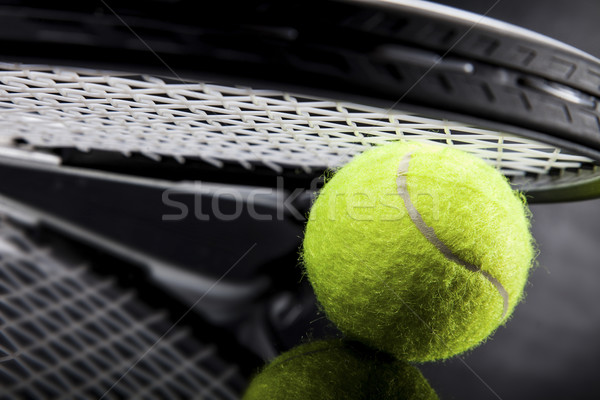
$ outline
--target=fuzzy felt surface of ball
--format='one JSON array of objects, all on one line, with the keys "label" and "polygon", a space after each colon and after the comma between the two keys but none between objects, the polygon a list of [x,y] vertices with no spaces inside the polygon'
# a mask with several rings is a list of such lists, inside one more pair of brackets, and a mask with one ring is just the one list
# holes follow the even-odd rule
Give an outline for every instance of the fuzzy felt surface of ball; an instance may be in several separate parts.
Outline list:
[{"label": "fuzzy felt surface of ball", "polygon": [[308,399],[321,400],[336,400],[340,399],[351,400],[434,400],[439,398],[418,369],[405,362],[400,361],[378,354],[359,345],[348,343],[338,339],[331,339],[312,342],[301,345],[279,356],[264,368],[252,381],[243,398],[245,400],[304,400]]},{"label": "fuzzy felt surface of ball", "polygon": [[327,316],[349,337],[408,361],[429,361],[448,358],[472,348],[480,343],[508,319],[520,299],[534,258],[534,246],[530,231],[528,209],[521,195],[513,191],[504,175],[478,157],[450,147],[408,142],[397,142],[373,148],[356,157],[332,176],[326,183],[313,205],[308,219],[303,246],[303,260],[307,275]]}]

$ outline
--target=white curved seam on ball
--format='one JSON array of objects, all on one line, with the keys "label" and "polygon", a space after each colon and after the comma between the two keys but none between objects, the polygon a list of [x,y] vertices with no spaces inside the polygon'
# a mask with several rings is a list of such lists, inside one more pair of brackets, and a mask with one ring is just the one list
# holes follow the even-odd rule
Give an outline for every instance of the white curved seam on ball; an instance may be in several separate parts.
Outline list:
[{"label": "white curved seam on ball", "polygon": [[501,318],[504,319],[508,310],[509,300],[508,292],[498,280],[489,273],[476,266],[461,259],[452,252],[437,236],[433,228],[427,225],[424,221],[421,215],[416,209],[410,197],[407,186],[407,175],[412,152],[408,152],[399,163],[396,182],[397,186],[397,192],[402,199],[409,216],[417,228],[429,242],[435,246],[448,260],[463,266],[470,271],[479,273],[489,281],[497,290],[503,299],[503,313]]}]

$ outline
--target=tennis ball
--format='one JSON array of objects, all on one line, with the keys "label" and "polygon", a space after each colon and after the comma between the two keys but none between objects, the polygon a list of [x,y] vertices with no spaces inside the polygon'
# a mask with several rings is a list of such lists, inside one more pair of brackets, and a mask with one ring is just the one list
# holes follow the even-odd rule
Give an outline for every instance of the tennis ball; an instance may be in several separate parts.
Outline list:
[{"label": "tennis ball", "polygon": [[356,343],[349,343],[338,339],[313,342],[301,345],[279,356],[263,369],[252,381],[244,396],[244,400],[303,400],[307,399],[330,400],[346,399],[353,400],[379,399],[434,400],[437,396],[419,370],[405,362],[395,360],[372,351]]},{"label": "tennis ball", "polygon": [[406,142],[397,142],[365,151],[342,168],[326,183],[311,209],[306,228],[303,246],[303,258],[307,275],[326,314],[347,337],[358,340],[408,361],[429,361],[448,358],[472,348],[481,342],[509,317],[521,297],[534,254],[533,243],[529,228],[528,210],[521,196],[511,188],[505,177],[478,157],[449,147]]}]

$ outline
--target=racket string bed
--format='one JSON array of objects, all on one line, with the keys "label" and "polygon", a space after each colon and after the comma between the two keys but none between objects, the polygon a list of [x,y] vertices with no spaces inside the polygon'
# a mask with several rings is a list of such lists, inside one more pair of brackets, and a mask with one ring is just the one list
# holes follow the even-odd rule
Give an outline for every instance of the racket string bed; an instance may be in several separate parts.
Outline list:
[{"label": "racket string bed", "polygon": [[374,145],[396,140],[414,140],[460,147],[485,159],[519,184],[550,175],[571,179],[596,168],[593,160],[549,144],[505,132],[404,112],[283,92],[159,78],[104,71],[2,63],[0,69],[0,144],[8,148],[20,142],[38,149],[73,148],[81,151],[100,150],[118,152],[126,155],[140,153],[158,161],[163,157],[172,157],[182,163],[189,159],[198,159],[221,168],[226,163],[237,163],[248,169],[256,165],[265,166],[280,174],[284,169],[296,168],[308,172],[342,166],[356,154]]}]

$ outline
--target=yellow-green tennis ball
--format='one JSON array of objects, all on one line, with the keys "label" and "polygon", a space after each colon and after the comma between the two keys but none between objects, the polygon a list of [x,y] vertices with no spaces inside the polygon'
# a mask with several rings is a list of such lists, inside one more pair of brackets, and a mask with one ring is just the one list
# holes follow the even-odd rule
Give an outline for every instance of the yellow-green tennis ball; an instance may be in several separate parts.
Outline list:
[{"label": "yellow-green tennis ball", "polygon": [[505,177],[478,157],[449,147],[405,142],[396,142],[364,152],[338,171],[325,185],[312,207],[305,233],[303,256],[307,275],[326,314],[347,336],[410,361],[427,361],[447,358],[476,346],[508,318],[521,297],[534,254],[527,209],[521,196],[512,190]]},{"label": "yellow-green tennis ball", "polygon": [[384,400],[388,399],[401,400],[436,400],[437,396],[419,370],[405,362],[390,359],[348,343],[337,340],[319,341],[301,345],[279,356],[263,369],[253,380],[244,396],[244,400],[304,400],[308,399],[323,400],[365,400],[372,399]]}]

